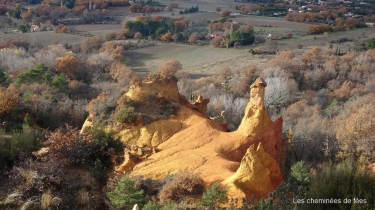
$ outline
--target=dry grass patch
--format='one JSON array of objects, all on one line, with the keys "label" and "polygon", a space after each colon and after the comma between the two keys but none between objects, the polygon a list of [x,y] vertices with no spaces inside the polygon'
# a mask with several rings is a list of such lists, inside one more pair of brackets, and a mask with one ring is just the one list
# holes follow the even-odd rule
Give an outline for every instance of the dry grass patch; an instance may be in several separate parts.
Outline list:
[{"label": "dry grass patch", "polygon": [[41,209],[46,210],[44,209],[49,209],[53,204],[53,196],[50,190],[48,190],[42,194],[41,199]]},{"label": "dry grass patch", "polygon": [[78,205],[84,207],[82,206],[87,206],[89,203],[90,198],[89,196],[89,192],[84,189],[82,189],[78,191],[78,195],[77,200]]}]

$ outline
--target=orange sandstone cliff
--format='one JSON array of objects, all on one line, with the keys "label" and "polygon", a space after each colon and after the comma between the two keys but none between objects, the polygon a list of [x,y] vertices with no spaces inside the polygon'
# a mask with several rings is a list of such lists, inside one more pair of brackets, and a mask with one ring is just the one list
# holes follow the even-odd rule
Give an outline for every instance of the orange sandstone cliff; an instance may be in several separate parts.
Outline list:
[{"label": "orange sandstone cliff", "polygon": [[[259,77],[251,87],[250,100],[245,111],[245,115],[237,131],[231,132],[224,132],[221,126],[203,114],[179,94],[176,81],[158,81],[141,84],[132,88],[126,95],[133,100],[141,102],[150,94],[161,94],[181,104],[177,113],[165,119],[160,119],[147,125],[140,123],[136,125],[126,125],[119,128],[113,128],[124,143],[141,146],[157,147],[157,151],[138,163],[134,162],[130,157],[130,152],[126,152],[124,163],[116,169],[120,171],[130,172],[132,176],[138,175],[160,179],[167,175],[187,170],[198,173],[207,185],[215,183],[220,183],[227,186],[229,196],[238,198],[245,197],[249,201],[253,194],[257,194],[257,199],[264,198],[284,180],[280,168],[283,163],[285,141],[281,138],[282,132],[282,118],[273,121],[270,119],[264,106],[264,95],[266,83]],[[90,126],[89,118],[82,129],[86,126]]]}]

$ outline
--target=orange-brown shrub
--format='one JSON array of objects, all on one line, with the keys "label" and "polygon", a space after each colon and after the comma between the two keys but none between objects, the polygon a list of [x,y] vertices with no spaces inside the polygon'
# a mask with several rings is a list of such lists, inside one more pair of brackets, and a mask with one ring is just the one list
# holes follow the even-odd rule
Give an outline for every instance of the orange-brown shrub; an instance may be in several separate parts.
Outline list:
[{"label": "orange-brown shrub", "polygon": [[226,10],[222,12],[221,16],[224,17],[228,17],[231,13],[233,11],[227,10]]},{"label": "orange-brown shrub", "polygon": [[219,36],[216,37],[211,40],[211,45],[215,47],[219,48],[223,47],[222,43],[223,39],[223,37]]},{"label": "orange-brown shrub", "polygon": [[105,39],[106,41],[110,41],[115,39],[117,35],[116,32],[111,32],[105,35]]},{"label": "orange-brown shrub", "polygon": [[178,70],[182,69],[182,65],[181,64],[178,60],[174,59],[173,60],[165,62],[160,66],[158,72],[156,72],[156,74],[163,78],[170,79],[175,75]]},{"label": "orange-brown shrub", "polygon": [[11,85],[8,89],[4,90],[1,87],[0,90],[0,99],[1,97],[0,104],[0,115],[10,112],[17,104],[18,102],[19,95],[15,88],[12,86]]},{"label": "orange-brown shrub", "polygon": [[63,73],[67,75],[70,79],[72,79],[76,78],[77,73],[79,69],[77,67],[79,66],[79,62],[77,58],[73,55],[70,54],[63,57],[57,58],[56,61],[55,70],[59,73]]},{"label": "orange-brown shrub", "polygon": [[100,49],[103,42],[103,39],[100,37],[92,37],[85,39],[83,43],[81,45],[81,50],[82,52],[87,53],[91,52],[95,50],[99,50]]},{"label": "orange-brown shrub", "polygon": [[200,194],[203,192],[204,188],[203,181],[201,177],[197,174],[195,174],[191,172],[181,172],[179,173],[178,173],[169,180],[165,180],[166,184],[164,185],[160,191],[160,195],[159,195],[161,203],[165,203],[170,200],[174,201],[179,202],[180,200],[188,195]]}]

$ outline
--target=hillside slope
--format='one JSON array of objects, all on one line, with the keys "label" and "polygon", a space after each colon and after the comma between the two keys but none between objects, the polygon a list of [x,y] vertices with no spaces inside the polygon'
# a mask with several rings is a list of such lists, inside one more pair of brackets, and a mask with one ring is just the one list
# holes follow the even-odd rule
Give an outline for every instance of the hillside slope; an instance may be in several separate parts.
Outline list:
[{"label": "hillside slope", "polygon": [[268,115],[264,103],[264,92],[267,84],[260,78],[251,86],[250,100],[245,111],[245,115],[238,130],[234,132],[222,132],[222,127],[201,113],[179,95],[175,81],[156,81],[149,83],[143,83],[130,89],[126,96],[135,101],[141,103],[148,100],[148,96],[158,94],[158,98],[163,98],[180,103],[178,113],[165,119],[156,120],[144,126],[141,119],[139,124],[125,124],[118,130],[118,126],[113,128],[125,143],[138,146],[138,155],[142,155],[141,147],[158,147],[150,157],[144,156],[143,160],[138,163],[132,159],[129,150],[125,156],[125,162],[117,169],[126,172],[131,172],[132,177],[138,175],[160,179],[167,175],[183,171],[191,171],[199,174],[207,185],[214,183],[221,183],[228,186],[228,194],[232,197],[246,197],[249,201],[253,193],[259,198],[265,197],[283,181],[283,176],[280,170],[279,164],[283,164],[284,148],[285,143],[281,137],[282,133],[282,119],[280,118],[273,122]]}]

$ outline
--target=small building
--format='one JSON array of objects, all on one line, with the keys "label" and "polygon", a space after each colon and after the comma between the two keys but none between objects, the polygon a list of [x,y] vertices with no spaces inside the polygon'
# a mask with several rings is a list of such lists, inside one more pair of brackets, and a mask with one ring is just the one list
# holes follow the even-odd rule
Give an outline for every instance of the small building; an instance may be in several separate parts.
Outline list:
[{"label": "small building", "polygon": [[220,36],[219,34],[208,34],[206,37],[206,39],[210,40]]},{"label": "small building", "polygon": [[35,25],[33,25],[30,27],[30,31],[33,32],[40,32],[41,31],[39,26]]}]

